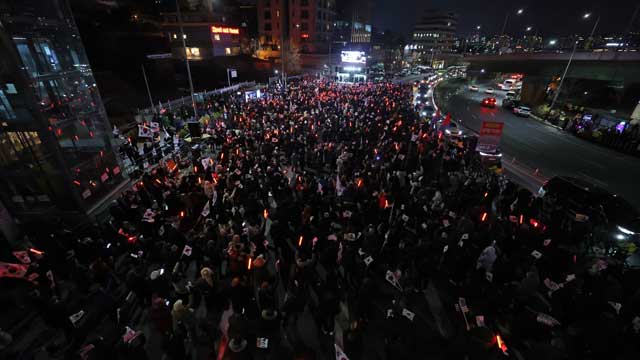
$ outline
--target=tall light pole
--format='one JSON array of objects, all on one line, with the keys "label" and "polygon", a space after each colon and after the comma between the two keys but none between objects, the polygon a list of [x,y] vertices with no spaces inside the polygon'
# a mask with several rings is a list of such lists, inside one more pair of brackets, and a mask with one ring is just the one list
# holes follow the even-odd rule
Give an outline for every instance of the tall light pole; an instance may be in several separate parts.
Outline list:
[{"label": "tall light pole", "polygon": [[146,74],[145,68],[143,63],[141,66],[142,67],[142,71],[146,87],[148,96],[150,102],[151,108],[153,113],[156,113],[155,106],[154,106],[152,98],[148,81]]},{"label": "tall light pole", "polygon": [[[505,34],[506,28],[509,18],[510,15],[512,11],[508,11],[505,16],[502,29],[500,38],[501,42],[504,41],[504,43],[506,43]],[[520,8],[516,10],[515,14],[519,16],[523,14],[524,12],[524,8]],[[498,52],[501,53],[501,51]],[[501,45],[502,48],[502,43]]]},{"label": "tall light pole", "polygon": [[189,61],[187,51],[184,31],[183,26],[180,9],[179,5],[178,0],[175,0],[178,22],[179,22],[180,34],[184,51],[187,71],[188,78],[190,89],[190,94],[193,108],[194,112],[194,116],[197,120],[197,110],[196,103],[194,95],[194,91]]},{"label": "tall light pole", "polygon": [[575,39],[573,48],[566,66],[563,73],[559,84],[558,87],[555,92],[554,97],[550,106],[549,111],[549,112],[552,110],[556,103],[566,76],[570,67],[572,61],[575,54],[578,42],[579,41]]},{"label": "tall light pole", "polygon": [[[550,106],[549,111],[551,111],[555,105],[559,96],[562,86],[571,64],[577,48],[578,40],[576,39],[570,56],[560,81],[558,87],[555,92],[554,97]],[[600,17],[598,17],[591,32],[591,37],[594,33],[599,21]],[[589,19],[591,15],[590,13],[587,13],[582,16],[583,20]]]},{"label": "tall light pole", "polygon": [[[589,43],[585,43],[585,49],[587,49],[589,44],[593,49],[593,37],[600,20],[600,16],[598,13],[598,17],[597,17],[588,39]],[[583,19],[588,20],[592,15],[591,13],[587,13],[583,15]]]},{"label": "tall light pole", "polygon": [[[505,16],[505,18],[502,29],[501,34],[502,35],[506,34],[505,33],[506,27],[508,22],[509,16],[511,13],[512,12],[507,12]],[[521,15],[524,13],[524,9],[523,8],[519,8],[516,12],[516,15]]]}]

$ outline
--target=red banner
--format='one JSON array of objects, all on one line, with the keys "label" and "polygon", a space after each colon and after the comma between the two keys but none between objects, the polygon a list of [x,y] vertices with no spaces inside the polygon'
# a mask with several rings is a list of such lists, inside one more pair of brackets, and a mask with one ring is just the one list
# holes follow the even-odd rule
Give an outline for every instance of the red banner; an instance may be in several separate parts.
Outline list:
[{"label": "red banner", "polygon": [[492,153],[496,151],[500,143],[500,139],[503,131],[504,123],[500,122],[483,121],[479,134],[478,142],[476,148],[477,151]]}]

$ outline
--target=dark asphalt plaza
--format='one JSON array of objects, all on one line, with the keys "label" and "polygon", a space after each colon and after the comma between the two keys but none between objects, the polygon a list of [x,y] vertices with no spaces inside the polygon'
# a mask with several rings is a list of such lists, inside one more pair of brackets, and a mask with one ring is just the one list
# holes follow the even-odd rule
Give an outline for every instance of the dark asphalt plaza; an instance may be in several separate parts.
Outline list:
[{"label": "dark asphalt plaza", "polygon": [[[566,175],[582,178],[613,193],[622,196],[637,207],[640,207],[640,190],[637,183],[640,178],[640,159],[611,150],[583,140],[531,117],[527,118],[515,116],[510,110],[500,107],[506,92],[496,89],[494,94],[485,94],[485,90],[491,84],[478,84],[479,92],[470,91],[466,86],[448,100],[447,109],[451,112],[452,118],[466,128],[477,133],[480,129],[483,121],[500,121],[504,123],[504,128],[501,143],[503,154],[503,165],[507,174],[517,182],[535,192],[544,181],[554,176]],[[486,97],[495,97],[498,105],[493,109],[481,107],[479,102]]]}]

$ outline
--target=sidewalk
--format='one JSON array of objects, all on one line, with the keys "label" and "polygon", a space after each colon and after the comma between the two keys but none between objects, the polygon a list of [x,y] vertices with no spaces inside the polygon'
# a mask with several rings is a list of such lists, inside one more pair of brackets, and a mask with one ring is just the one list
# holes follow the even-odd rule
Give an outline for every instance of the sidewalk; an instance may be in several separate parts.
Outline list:
[{"label": "sidewalk", "polygon": [[531,113],[530,117],[546,125],[557,129],[561,131],[563,131],[565,130],[561,127],[557,125],[555,125],[540,117],[532,113]]}]

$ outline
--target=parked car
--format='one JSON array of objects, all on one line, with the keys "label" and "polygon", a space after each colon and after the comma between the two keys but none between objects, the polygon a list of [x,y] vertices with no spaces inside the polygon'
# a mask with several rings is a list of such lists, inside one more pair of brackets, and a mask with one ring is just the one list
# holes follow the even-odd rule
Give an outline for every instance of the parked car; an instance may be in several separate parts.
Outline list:
[{"label": "parked car", "polygon": [[513,113],[518,116],[525,117],[529,117],[531,113],[531,109],[528,107],[520,105],[521,106],[514,107],[513,109]]},{"label": "parked car", "polygon": [[494,92],[495,92],[493,88],[490,87],[486,89],[485,92],[487,94],[494,94]]},{"label": "parked car", "polygon": [[484,107],[495,108],[496,104],[496,98],[492,97],[486,97],[488,98],[484,98],[481,102],[481,106]]},{"label": "parked car", "polygon": [[552,178],[543,184],[538,191],[538,196],[543,198],[542,204],[543,218],[550,219],[555,213],[556,209],[561,209],[564,216],[579,222],[585,221],[592,217],[606,219],[605,224],[608,237],[607,241],[631,241],[640,246],[640,212],[624,199],[586,181],[573,177],[561,176]]},{"label": "parked car", "polygon": [[502,107],[506,109],[512,109],[520,105],[520,102],[516,100],[508,99],[507,100],[506,98],[502,100]]},{"label": "parked car", "polygon": [[477,91],[475,92],[479,91],[479,90],[478,86],[474,85],[470,85],[469,88],[470,91]]}]

